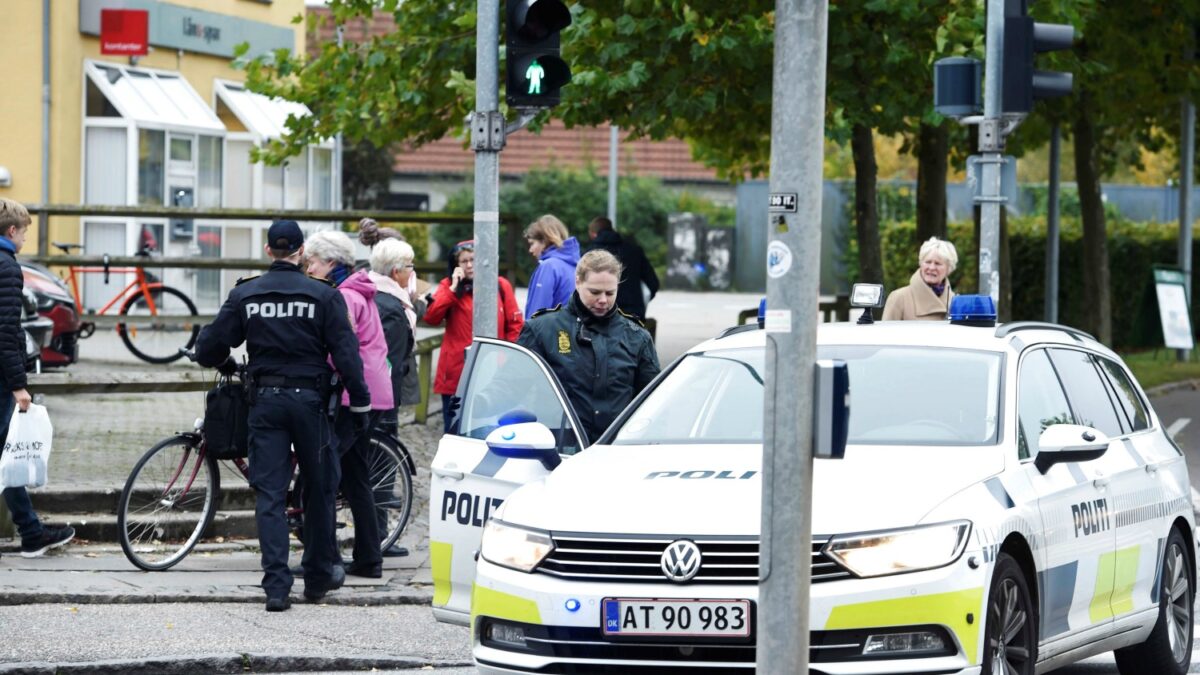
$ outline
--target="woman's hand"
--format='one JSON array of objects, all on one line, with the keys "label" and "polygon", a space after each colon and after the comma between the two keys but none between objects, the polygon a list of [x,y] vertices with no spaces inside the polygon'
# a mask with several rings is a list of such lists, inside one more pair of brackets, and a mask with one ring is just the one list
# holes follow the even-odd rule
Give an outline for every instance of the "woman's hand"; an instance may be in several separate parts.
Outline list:
[{"label": "woman's hand", "polygon": [[458,286],[459,284],[465,276],[465,270],[461,267],[456,267],[453,271],[451,278],[450,290],[457,292]]}]

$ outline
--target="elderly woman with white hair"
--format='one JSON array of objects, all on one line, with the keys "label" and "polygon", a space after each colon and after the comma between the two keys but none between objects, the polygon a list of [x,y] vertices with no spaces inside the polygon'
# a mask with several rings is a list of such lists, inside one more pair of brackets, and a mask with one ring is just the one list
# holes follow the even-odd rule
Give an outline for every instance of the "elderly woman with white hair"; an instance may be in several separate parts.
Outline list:
[{"label": "elderly woman with white hair", "polygon": [[958,256],[953,243],[932,237],[921,246],[919,257],[919,269],[912,275],[909,285],[895,290],[888,295],[883,314],[883,320],[945,320],[953,295],[948,278],[957,266]]},{"label": "elderly woman with white hair", "polygon": [[380,530],[369,473],[369,430],[375,426],[384,412],[395,408],[387,360],[388,349],[375,299],[378,290],[365,271],[354,272],[355,252],[353,244],[347,235],[339,231],[319,231],[305,241],[305,258],[309,275],[330,281],[338,287],[347,305],[350,323],[359,340],[359,349],[371,401],[371,414],[363,425],[349,412],[349,400],[344,394],[335,423],[341,457],[341,490],[349,503],[357,533],[369,533],[371,536],[355,536],[353,560],[346,568],[347,574],[372,578],[382,578],[382,559]]}]

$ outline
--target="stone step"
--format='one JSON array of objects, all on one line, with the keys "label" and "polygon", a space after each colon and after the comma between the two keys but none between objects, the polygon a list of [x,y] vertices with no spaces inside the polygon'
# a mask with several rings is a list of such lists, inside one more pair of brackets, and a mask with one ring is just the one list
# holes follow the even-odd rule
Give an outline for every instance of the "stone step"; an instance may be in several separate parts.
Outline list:
[{"label": "stone step", "polygon": [[[121,493],[119,489],[59,489],[49,488],[30,491],[30,496],[36,512],[48,518],[55,514],[69,514],[92,513],[116,515]],[[226,486],[222,483],[218,511],[253,510],[255,499],[253,490],[245,483]]]},{"label": "stone step", "polygon": [[[119,533],[116,514],[88,513],[40,512],[39,515],[44,523],[50,525],[72,525],[75,529],[77,538],[93,542],[108,542],[115,543],[119,541]],[[248,510],[218,510],[203,539],[252,539],[257,537],[254,509]]]}]

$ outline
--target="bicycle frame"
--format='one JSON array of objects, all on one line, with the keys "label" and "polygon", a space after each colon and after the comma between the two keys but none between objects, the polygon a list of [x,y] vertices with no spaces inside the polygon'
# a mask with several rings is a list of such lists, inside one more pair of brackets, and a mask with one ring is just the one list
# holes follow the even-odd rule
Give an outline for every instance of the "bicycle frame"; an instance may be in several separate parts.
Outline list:
[{"label": "bicycle frame", "polygon": [[[205,452],[202,439],[200,439],[200,443],[196,445],[196,461],[193,463],[190,475],[187,478],[187,482],[182,491],[175,501],[186,496],[199,472],[201,466],[204,462],[205,458]],[[164,489],[162,497],[164,501],[174,487],[177,481],[183,473],[192,456],[191,445],[188,450],[183,456],[170,479]],[[184,435],[191,437],[191,435]]]},{"label": "bicycle frame", "polygon": [[80,316],[84,316],[79,285],[79,275],[90,273],[104,273],[107,277],[108,273],[127,274],[135,274],[135,279],[118,292],[115,297],[95,314],[102,315],[129,296],[134,289],[139,289],[142,293],[151,314],[158,314],[151,289],[163,287],[160,282],[147,282],[144,269],[140,267],[85,267],[69,266],[69,282],[76,308]]}]

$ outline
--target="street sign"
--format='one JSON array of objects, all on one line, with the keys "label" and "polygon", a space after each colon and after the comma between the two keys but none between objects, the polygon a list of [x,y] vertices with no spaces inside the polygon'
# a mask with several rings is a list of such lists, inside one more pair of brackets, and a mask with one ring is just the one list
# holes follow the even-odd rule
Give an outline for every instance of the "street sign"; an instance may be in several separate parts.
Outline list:
[{"label": "street sign", "polygon": [[109,55],[146,55],[148,51],[148,31],[149,23],[147,10],[127,9],[101,9],[100,54]]},{"label": "street sign", "polygon": [[1165,346],[1169,348],[1188,350],[1194,349],[1194,342],[1186,288],[1186,278],[1180,270],[1172,268],[1155,268],[1154,275],[1160,317]]},{"label": "street sign", "polygon": [[769,212],[782,212],[793,213],[797,212],[798,197],[798,193],[773,193],[770,195],[769,208]]}]

